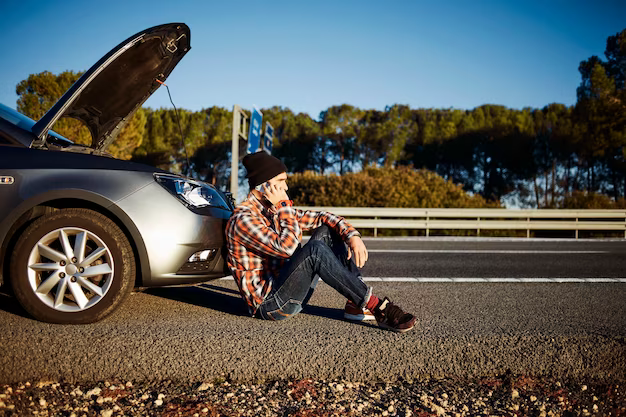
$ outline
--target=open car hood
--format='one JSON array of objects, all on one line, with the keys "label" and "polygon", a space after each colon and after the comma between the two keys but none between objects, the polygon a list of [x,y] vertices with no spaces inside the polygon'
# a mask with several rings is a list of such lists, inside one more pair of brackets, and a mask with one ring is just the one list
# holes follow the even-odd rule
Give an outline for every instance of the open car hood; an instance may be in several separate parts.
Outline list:
[{"label": "open car hood", "polygon": [[161,85],[158,81],[164,81],[182,58],[190,50],[190,31],[187,25],[180,23],[171,23],[153,27],[142,31],[130,37],[114,48],[81,76],[55,104],[31,129],[37,139],[31,146],[43,146],[50,130],[56,121],[63,117],[71,117],[82,121],[88,128],[92,136],[92,148],[103,152],[112,143],[137,110]]}]

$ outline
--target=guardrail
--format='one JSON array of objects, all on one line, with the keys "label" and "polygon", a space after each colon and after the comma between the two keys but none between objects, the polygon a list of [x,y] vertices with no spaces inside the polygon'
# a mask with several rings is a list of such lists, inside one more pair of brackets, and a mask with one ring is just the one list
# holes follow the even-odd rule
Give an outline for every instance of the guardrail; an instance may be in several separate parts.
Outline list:
[{"label": "guardrail", "polygon": [[333,207],[298,207],[307,210],[319,210],[328,211],[346,218],[356,228],[374,228],[374,236],[378,235],[378,229],[424,229],[428,237],[431,230],[442,230],[459,229],[476,230],[479,237],[481,230],[526,230],[529,239],[531,230],[568,230],[575,231],[576,240],[580,230],[601,231],[622,231],[626,239],[626,210],[589,210],[529,209],[525,210],[503,209],[444,209],[398,208]]}]

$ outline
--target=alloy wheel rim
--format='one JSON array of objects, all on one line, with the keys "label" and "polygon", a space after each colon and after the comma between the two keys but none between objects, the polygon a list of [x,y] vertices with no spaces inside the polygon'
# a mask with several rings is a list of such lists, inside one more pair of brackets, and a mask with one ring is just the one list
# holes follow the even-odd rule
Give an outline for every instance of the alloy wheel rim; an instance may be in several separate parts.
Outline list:
[{"label": "alloy wheel rim", "polygon": [[113,281],[114,273],[114,260],[110,250],[101,238],[94,233],[85,229],[74,227],[63,227],[50,232],[41,238],[31,250],[28,260],[28,278],[30,286],[36,296],[49,307],[61,312],[79,312],[89,309],[103,299],[109,290]]}]

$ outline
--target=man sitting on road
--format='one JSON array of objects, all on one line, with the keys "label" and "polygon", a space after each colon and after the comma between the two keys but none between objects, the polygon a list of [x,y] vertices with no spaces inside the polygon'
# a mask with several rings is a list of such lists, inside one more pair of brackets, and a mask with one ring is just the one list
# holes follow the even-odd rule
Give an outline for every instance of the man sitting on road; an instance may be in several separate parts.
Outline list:
[{"label": "man sitting on road", "polygon": [[[368,253],[358,231],[343,218],[328,212],[305,211],[294,208],[287,194],[287,167],[278,159],[262,151],[244,156],[243,162],[251,190],[246,200],[236,208],[226,227],[226,235],[228,251],[228,265],[251,314],[262,319],[281,320],[289,318],[300,312],[311,296],[319,277],[347,299],[344,318],[358,321],[375,319],[380,327],[403,333],[413,328],[416,318],[390,302],[388,298],[380,299],[371,294],[371,288],[364,283],[358,268],[363,267],[368,258]],[[314,229],[310,241],[301,247],[302,231]]]}]

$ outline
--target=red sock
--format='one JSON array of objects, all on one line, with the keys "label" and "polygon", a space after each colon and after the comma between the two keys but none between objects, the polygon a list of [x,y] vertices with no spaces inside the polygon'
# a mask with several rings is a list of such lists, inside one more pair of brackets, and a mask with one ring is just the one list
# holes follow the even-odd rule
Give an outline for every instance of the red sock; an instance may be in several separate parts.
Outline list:
[{"label": "red sock", "polygon": [[380,300],[377,297],[373,295],[371,295],[369,300],[366,305],[366,308],[371,311],[378,306]]}]

